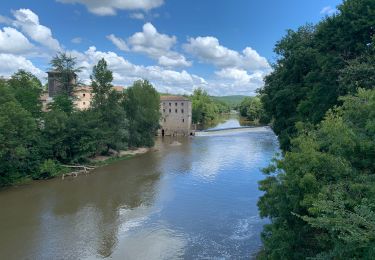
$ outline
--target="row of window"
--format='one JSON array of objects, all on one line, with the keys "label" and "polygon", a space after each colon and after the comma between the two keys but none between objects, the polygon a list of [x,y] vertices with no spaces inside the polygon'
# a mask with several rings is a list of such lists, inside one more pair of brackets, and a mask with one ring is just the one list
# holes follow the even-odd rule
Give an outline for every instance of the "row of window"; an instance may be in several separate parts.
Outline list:
[{"label": "row of window", "polygon": [[[175,109],[175,113],[178,113],[178,109]],[[184,109],[181,109],[181,113],[184,113]],[[163,113],[167,112],[166,111],[166,109],[163,109]],[[173,112],[171,111],[173,110],[169,109],[169,113]]]},{"label": "row of window", "polygon": [[[183,124],[185,121],[183,118],[182,120]],[[164,122],[166,122],[166,118],[164,118]]]},{"label": "row of window", "polygon": [[[181,102],[181,106],[184,106],[184,104],[185,103]],[[176,101],[175,106],[178,106],[178,104]],[[164,107],[166,105],[164,101],[163,103]],[[169,103],[169,106],[172,106],[172,103]]]}]

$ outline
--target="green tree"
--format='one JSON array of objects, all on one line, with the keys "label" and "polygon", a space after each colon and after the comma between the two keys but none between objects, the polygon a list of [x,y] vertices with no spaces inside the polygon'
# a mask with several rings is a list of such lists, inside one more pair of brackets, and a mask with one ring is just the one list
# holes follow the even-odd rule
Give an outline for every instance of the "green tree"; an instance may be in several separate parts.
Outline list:
[{"label": "green tree", "polygon": [[91,76],[90,77],[92,82],[91,85],[93,89],[94,98],[93,99],[93,105],[94,107],[98,107],[103,106],[113,86],[112,85],[113,77],[112,73],[113,72],[108,69],[107,63],[103,57],[101,60],[99,60],[98,64],[93,67],[93,71]]},{"label": "green tree", "polygon": [[64,52],[59,52],[50,62],[53,70],[58,73],[57,80],[61,84],[62,88],[62,93],[71,97],[74,90],[75,85],[77,85],[77,73],[82,72],[82,67],[77,67],[77,63],[76,58],[71,56]]},{"label": "green tree", "polygon": [[0,92],[1,94],[5,93],[10,99],[6,102],[0,103],[0,182],[0,186],[8,185],[24,177],[37,170],[40,158],[37,146],[39,138],[37,122],[32,116],[30,112],[26,111],[7,91],[2,87],[0,87]]},{"label": "green tree", "polygon": [[372,259],[375,255],[375,209],[373,201],[375,201],[375,111],[375,89],[369,90],[360,89],[356,96],[346,96],[340,99],[343,105],[327,112],[325,119],[316,127],[307,124],[298,123],[299,135],[292,142],[292,148],[290,152],[286,152],[284,158],[279,159],[264,172],[270,176],[260,182],[260,189],[265,192],[258,202],[261,216],[271,218],[271,224],[265,226],[262,236],[264,244],[266,259],[304,259],[308,257],[315,257],[319,259]]},{"label": "green tree", "polygon": [[241,116],[245,117],[249,120],[255,122],[264,123],[268,123],[268,119],[266,115],[260,98],[258,97],[245,97],[241,103],[239,107],[239,109]]},{"label": "green tree", "polygon": [[160,113],[160,97],[158,93],[150,83],[146,80],[139,80],[126,90],[125,95],[124,106],[129,123],[129,146],[133,147],[146,146],[153,146],[156,132],[159,127]]},{"label": "green tree", "polygon": [[205,90],[204,90],[200,88],[194,90],[192,97],[191,95],[192,105],[192,122],[202,124],[215,119],[216,117],[217,119],[218,112],[218,108],[214,101],[212,99]]},{"label": "green tree", "polygon": [[92,81],[93,93],[94,97],[92,107],[92,112],[96,114],[98,121],[98,134],[100,135],[99,142],[102,147],[104,152],[108,153],[110,149],[118,150],[127,148],[128,144],[128,122],[126,113],[121,103],[123,99],[123,93],[119,93],[112,89],[112,83],[113,77],[112,72],[108,68],[107,63],[104,58],[99,60],[98,64],[93,67],[93,71],[90,77]]},{"label": "green tree", "polygon": [[48,108],[54,111],[61,111],[69,115],[73,113],[74,111],[75,110],[73,101],[71,97],[70,97],[66,94],[62,93],[54,97],[53,102],[52,102],[48,104]]},{"label": "green tree", "polygon": [[371,88],[374,84],[372,73],[374,69],[373,56],[373,39],[375,24],[375,2],[371,0],[347,0],[338,6],[339,13],[327,17],[315,26],[304,26],[295,31],[289,30],[287,34],[276,44],[275,51],[278,56],[277,62],[273,66],[273,71],[265,80],[265,85],[261,92],[266,113],[273,119],[273,127],[275,132],[279,137],[281,148],[287,151],[290,147],[290,141],[297,133],[295,125],[300,121],[315,124],[319,123],[329,109],[340,103],[338,96],[354,92],[357,87],[366,87]]},{"label": "green tree", "polygon": [[29,72],[23,70],[19,70],[19,71],[12,75],[12,76],[8,81],[8,83],[13,92],[15,97],[20,104],[26,111],[30,112],[33,117],[38,118],[41,116],[41,110],[42,106],[40,98],[42,91],[42,85],[39,79],[35,76]]}]

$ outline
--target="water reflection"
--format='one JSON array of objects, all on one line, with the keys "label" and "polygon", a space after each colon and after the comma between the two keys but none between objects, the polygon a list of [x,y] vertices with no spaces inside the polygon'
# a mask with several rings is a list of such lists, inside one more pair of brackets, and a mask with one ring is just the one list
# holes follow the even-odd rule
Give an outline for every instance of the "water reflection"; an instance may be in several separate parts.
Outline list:
[{"label": "water reflection", "polygon": [[[0,253],[7,253],[8,258],[18,259],[16,247],[20,244],[17,240],[25,234],[32,232],[29,239],[24,242],[23,246],[28,256],[36,259],[51,258],[57,254],[66,260],[73,256],[96,255],[103,257],[111,255],[118,242],[118,236],[120,224],[126,222],[138,215],[146,215],[154,200],[160,176],[158,169],[159,161],[150,154],[144,156],[148,163],[143,165],[141,170],[138,163],[130,159],[124,168],[122,162],[96,170],[90,175],[73,179],[55,180],[37,185],[33,185],[16,190],[9,190],[0,195],[0,205],[6,205],[9,201],[13,201],[0,216],[0,230],[5,231],[19,230],[19,236],[15,236],[13,240],[0,235]],[[31,206],[27,212],[27,222],[22,217],[26,206],[23,200],[24,194],[33,194],[32,200],[28,200]],[[132,215],[121,214],[125,210],[132,210],[137,209]],[[35,219],[31,224],[29,219]],[[70,249],[65,252],[64,248]]]},{"label": "water reflection", "polygon": [[[0,192],[0,206],[2,210],[0,217],[0,259],[164,259],[229,258],[236,259],[247,258],[259,249],[261,245],[259,234],[265,221],[259,218],[256,203],[260,193],[257,186],[257,181],[263,178],[260,169],[268,164],[278,147],[276,136],[268,129],[263,131],[200,137],[178,138],[157,138],[156,151],[95,170],[91,175],[63,180],[58,179]],[[231,118],[216,127],[232,126],[239,123],[237,118]]]}]

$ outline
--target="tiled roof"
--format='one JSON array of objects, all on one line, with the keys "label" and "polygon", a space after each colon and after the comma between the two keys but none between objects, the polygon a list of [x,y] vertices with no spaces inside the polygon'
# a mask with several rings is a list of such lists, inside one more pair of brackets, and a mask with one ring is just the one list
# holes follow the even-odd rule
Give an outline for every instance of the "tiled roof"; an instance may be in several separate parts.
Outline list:
[{"label": "tiled roof", "polygon": [[169,95],[171,96],[161,96],[160,99],[162,101],[189,101],[189,99],[183,96],[175,96]]},{"label": "tiled roof", "polygon": [[[74,91],[92,91],[92,87],[91,86],[79,85],[81,86],[77,86]],[[125,88],[121,86],[113,86],[112,89],[116,91],[122,92]]]},{"label": "tiled roof", "polygon": [[117,91],[121,92],[125,90],[125,87],[121,86],[113,86],[112,89]]}]

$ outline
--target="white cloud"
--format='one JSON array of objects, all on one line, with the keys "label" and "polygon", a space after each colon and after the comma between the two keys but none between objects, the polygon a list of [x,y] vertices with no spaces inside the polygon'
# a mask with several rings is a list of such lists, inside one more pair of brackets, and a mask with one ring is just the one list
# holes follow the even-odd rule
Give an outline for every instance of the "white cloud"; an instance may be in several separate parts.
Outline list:
[{"label": "white cloud", "polygon": [[231,95],[236,94],[255,95],[255,90],[263,85],[263,78],[265,74],[263,71],[256,71],[249,74],[245,70],[232,68],[225,68],[219,71],[215,72],[216,77],[208,79],[190,73],[185,70],[179,71],[164,68],[160,66],[150,66],[136,65],[125,59],[114,52],[105,52],[97,50],[93,45],[87,51],[83,52],[72,51],[71,54],[77,58],[78,66],[82,66],[86,68],[79,74],[81,80],[90,85],[89,77],[93,67],[102,57],[106,60],[114,76],[114,84],[128,86],[132,84],[135,80],[142,79],[147,79],[155,86],[158,91],[180,94],[190,94],[196,88],[201,87],[205,89],[212,95]]},{"label": "white cloud", "polygon": [[82,38],[80,37],[76,37],[72,39],[71,42],[75,44],[80,44],[82,42]]},{"label": "white cloud", "polygon": [[117,37],[113,34],[109,35],[105,37],[110,40],[119,50],[125,51],[129,51],[129,48],[124,40],[118,37]]},{"label": "white cloud", "polygon": [[320,14],[325,15],[331,15],[335,13],[336,11],[336,9],[331,7],[332,6],[325,6],[320,12]]},{"label": "white cloud", "polygon": [[127,39],[127,43],[123,40],[113,35],[107,36],[120,50],[128,50],[130,47],[130,51],[138,53],[142,53],[153,59],[157,60],[159,65],[167,67],[187,67],[192,65],[191,61],[187,61],[185,57],[181,54],[177,52],[172,50],[177,42],[176,36],[171,36],[164,34],[159,33],[155,27],[151,23],[147,23],[143,25],[143,32],[137,32]]},{"label": "white cloud", "polygon": [[132,13],[128,16],[133,19],[144,20],[145,18],[144,14],[142,13]]},{"label": "white cloud", "polygon": [[133,51],[138,52],[144,53],[152,57],[157,58],[168,52],[172,47],[172,46],[176,44],[177,40],[175,36],[169,36],[165,34],[160,34],[156,29],[151,23],[146,23],[143,27],[143,32],[138,32],[131,36],[128,41],[131,46]]},{"label": "white cloud", "polygon": [[24,57],[12,54],[8,54],[0,53],[0,75],[4,77],[9,77],[20,69],[22,69],[28,71],[32,73],[41,79],[43,79],[46,77],[46,73],[34,66],[32,62]]},{"label": "white cloud", "polygon": [[146,11],[162,6],[165,0],[57,0],[58,2],[65,3],[69,3],[73,4],[77,3],[85,5],[90,12],[95,14],[104,16],[107,15],[116,15],[116,10],[142,10]]},{"label": "white cloud", "polygon": [[192,65],[193,64],[189,61],[187,61],[185,57],[175,52],[170,52],[166,55],[160,56],[158,59],[158,64],[165,67],[187,67]]},{"label": "white cloud", "polygon": [[44,46],[48,47],[50,50],[57,51],[61,50],[60,44],[56,39],[52,37],[52,33],[49,27],[39,24],[39,17],[33,12],[29,9],[20,9],[13,12],[15,19],[13,22],[13,25],[18,28],[33,40]]},{"label": "white cloud", "polygon": [[184,45],[184,49],[188,52],[195,56],[203,62],[215,65],[215,66],[224,68],[227,67],[233,67],[240,68],[248,70],[257,70],[261,69],[266,70],[270,69],[270,66],[266,59],[266,58],[260,56],[256,51],[249,47],[247,47],[240,53],[236,51],[220,45],[218,38],[207,36],[209,37],[204,37],[190,38],[187,44]]},{"label": "white cloud", "polygon": [[181,72],[164,68],[159,66],[149,66],[135,65],[114,52],[105,52],[99,51],[93,46],[83,53],[75,51],[70,52],[71,55],[77,58],[78,66],[86,67],[79,75],[84,82],[88,84],[90,83],[89,76],[91,74],[92,68],[102,57],[107,61],[109,67],[113,72],[115,84],[123,85],[127,86],[132,84],[135,80],[142,79],[148,79],[160,91],[167,91],[173,93],[191,93],[194,88],[204,85],[206,83],[204,79],[198,76],[191,74],[184,70]]},{"label": "white cloud", "polygon": [[[234,68],[225,68],[215,72],[218,77],[217,79],[217,86],[219,86],[217,93],[222,95],[224,93],[229,93],[227,94],[233,93],[249,95],[255,95],[255,91],[259,88],[263,86],[263,79],[267,73],[263,71],[255,71],[249,74],[246,70]],[[211,91],[215,92],[215,88]]]},{"label": "white cloud", "polygon": [[17,54],[30,52],[34,47],[24,35],[20,32],[13,28],[7,27],[5,27],[1,30],[0,28],[0,52],[3,53],[8,53]]}]

